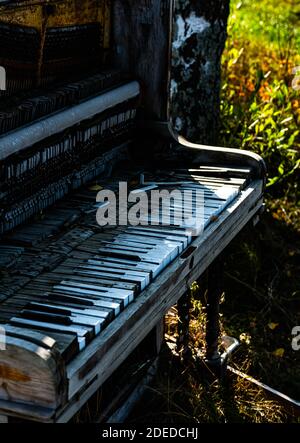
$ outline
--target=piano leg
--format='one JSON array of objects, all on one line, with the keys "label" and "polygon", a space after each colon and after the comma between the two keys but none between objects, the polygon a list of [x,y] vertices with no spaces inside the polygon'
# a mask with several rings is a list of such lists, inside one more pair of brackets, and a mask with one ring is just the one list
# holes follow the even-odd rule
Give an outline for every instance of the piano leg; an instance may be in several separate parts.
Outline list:
[{"label": "piano leg", "polygon": [[164,341],[165,325],[165,319],[163,316],[163,319],[159,321],[155,328],[156,336],[156,351],[157,355],[160,353],[162,345]]},{"label": "piano leg", "polygon": [[223,280],[224,266],[222,256],[216,259],[210,266],[208,270],[208,291],[207,312],[206,335],[206,354],[205,363],[207,367],[217,375],[220,376],[224,373],[223,360],[219,351],[220,329],[220,321],[219,317],[220,311],[220,304],[223,291]]},{"label": "piano leg", "polygon": [[179,300],[177,304],[178,314],[178,329],[177,350],[178,354],[184,359],[189,359],[191,356],[191,351],[189,347],[189,330],[190,320],[191,298],[191,294],[189,289]]}]

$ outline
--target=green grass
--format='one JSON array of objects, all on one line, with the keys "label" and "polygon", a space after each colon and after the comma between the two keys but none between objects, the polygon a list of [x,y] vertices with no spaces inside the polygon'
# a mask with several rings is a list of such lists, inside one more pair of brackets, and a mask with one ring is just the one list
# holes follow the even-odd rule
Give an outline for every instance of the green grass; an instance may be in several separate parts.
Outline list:
[{"label": "green grass", "polygon": [[289,47],[291,40],[296,50],[300,50],[300,30],[298,26],[298,22],[300,9],[300,4],[299,0],[281,0],[277,1],[271,0],[254,1],[250,0],[231,0],[231,13],[229,25],[229,30],[233,36],[250,38],[254,42],[266,46],[270,49],[280,47],[286,50]]},{"label": "green grass", "polygon": [[221,103],[222,124],[221,129],[221,142],[226,146],[236,147],[255,151],[265,159],[269,172],[268,186],[273,187],[272,192],[283,192],[299,193],[300,143],[300,91],[293,88],[292,83],[294,76],[293,69],[300,64],[300,43],[299,20],[300,2],[262,0],[264,1],[247,1],[238,2],[234,0],[231,6],[231,14],[228,27],[229,36],[223,58],[223,81]]}]

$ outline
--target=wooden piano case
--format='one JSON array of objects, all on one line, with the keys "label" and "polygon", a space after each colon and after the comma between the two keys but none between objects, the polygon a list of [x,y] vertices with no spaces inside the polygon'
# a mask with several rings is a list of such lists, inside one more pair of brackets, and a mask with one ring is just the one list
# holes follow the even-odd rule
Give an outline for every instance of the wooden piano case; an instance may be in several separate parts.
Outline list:
[{"label": "wooden piano case", "polygon": [[[188,173],[196,168],[205,168],[204,174],[211,175],[211,168],[218,167],[231,181],[230,171],[244,176],[237,195],[218,216],[211,221],[200,236],[195,237],[187,249],[176,257],[126,309],[83,349],[67,358],[63,351],[65,344],[56,339],[56,333],[44,334],[40,331],[27,329],[27,334],[15,324],[6,324],[4,319],[10,318],[11,309],[35,291],[53,271],[53,281],[58,264],[65,265],[69,258],[87,257],[92,259],[93,245],[97,244],[98,228],[90,216],[83,218],[74,212],[74,219],[64,221],[63,236],[54,237],[35,243],[20,243],[17,230],[11,230],[9,222],[4,227],[0,244],[7,255],[12,245],[18,248],[16,262],[22,263],[25,248],[27,272],[11,264],[11,269],[1,268],[0,312],[6,336],[6,351],[0,351],[0,415],[46,422],[67,422],[104,383],[161,321],[166,312],[187,292],[189,287],[210,265],[237,234],[261,210],[265,178],[265,167],[261,158],[245,151],[191,144],[173,132],[170,122],[170,99],[171,61],[174,5],[172,0],[35,0],[11,1],[0,1],[0,63],[7,71],[7,90],[0,93],[2,113],[14,101],[42,93],[46,104],[55,87],[60,89],[65,82],[76,82],[67,88],[68,94],[86,75],[95,76],[100,71],[106,80],[110,69],[120,71],[124,77],[117,79],[118,91],[123,91],[124,82],[131,81],[130,87],[139,89],[134,99],[132,112],[139,108],[136,119],[126,134],[128,145],[124,146],[124,127],[116,139],[115,132],[111,131],[109,142],[101,152],[88,151],[90,169],[99,168],[96,190],[110,180],[111,169],[122,159],[125,166],[118,169],[117,178],[128,168],[137,171],[150,170],[152,174],[160,169],[171,172],[184,169]],[[25,156],[32,146],[25,147],[26,134],[19,132],[18,124],[13,123],[9,131],[4,128],[0,140],[0,159],[5,169],[8,160],[20,154],[18,145]],[[77,176],[85,160],[77,151],[76,161],[69,170],[67,191],[61,194],[64,204],[71,206],[78,196],[67,200],[75,168]],[[55,185],[58,172],[65,177],[68,161],[63,172],[55,163],[45,177],[49,179],[49,186]],[[80,106],[85,99],[51,107],[51,115],[68,110],[68,106]],[[31,189],[37,193],[41,184],[32,180],[32,188],[18,185],[19,201],[22,193],[29,199]],[[29,135],[36,119],[27,117],[26,130]],[[216,350],[215,337],[209,339],[213,355]],[[89,179],[71,187],[73,191],[88,183]],[[41,110],[37,120],[42,123],[47,113]],[[124,112],[119,102],[117,111],[119,116]],[[41,213],[39,209],[28,213],[35,215]],[[8,195],[15,195],[11,185]],[[73,125],[77,128],[81,121],[74,121]],[[39,268],[39,272],[32,271],[31,266]],[[43,144],[43,137],[38,136],[38,142]],[[114,84],[103,82],[108,85],[111,91]],[[52,261],[44,266],[43,259]],[[60,132],[69,131],[66,125]],[[47,132],[49,138],[57,134]],[[50,206],[61,199],[53,199]],[[214,311],[212,323],[217,315]]]}]

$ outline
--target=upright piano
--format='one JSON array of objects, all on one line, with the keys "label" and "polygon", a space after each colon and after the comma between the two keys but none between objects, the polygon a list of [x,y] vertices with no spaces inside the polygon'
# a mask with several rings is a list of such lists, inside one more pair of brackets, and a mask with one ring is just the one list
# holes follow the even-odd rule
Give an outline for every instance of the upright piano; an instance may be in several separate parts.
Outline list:
[{"label": "upright piano", "polygon": [[[188,142],[175,133],[170,123],[170,71],[172,36],[173,1],[109,0],[1,0],[0,5],[0,65],[6,72],[6,87],[0,94],[0,415],[45,422],[67,422],[138,346],[169,310],[242,229],[261,210],[265,180],[265,166],[263,160],[253,153],[239,150],[199,145]],[[158,208],[156,215],[144,213],[142,223],[100,226],[97,216],[104,203],[96,198],[103,189],[119,195],[120,183],[126,183],[130,196],[149,195],[154,190],[190,192],[199,191],[202,196],[202,229],[196,233],[179,224],[163,224],[164,209]],[[172,200],[169,211],[174,215],[179,207]],[[191,204],[190,211],[195,214],[195,205]]]}]

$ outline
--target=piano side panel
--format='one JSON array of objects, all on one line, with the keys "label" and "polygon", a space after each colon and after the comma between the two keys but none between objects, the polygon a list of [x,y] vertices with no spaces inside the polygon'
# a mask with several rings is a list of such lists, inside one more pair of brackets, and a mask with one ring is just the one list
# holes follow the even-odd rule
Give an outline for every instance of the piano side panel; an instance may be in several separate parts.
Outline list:
[{"label": "piano side panel", "polygon": [[145,106],[147,113],[160,119],[166,120],[168,116],[170,48],[170,40],[172,9],[172,0],[131,0],[127,1],[119,0],[114,0],[112,13],[113,37],[113,55],[115,63],[123,70],[129,72],[134,76],[140,79],[145,89]]}]

